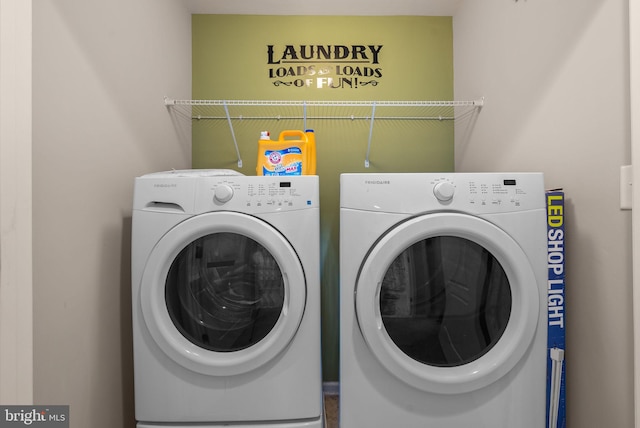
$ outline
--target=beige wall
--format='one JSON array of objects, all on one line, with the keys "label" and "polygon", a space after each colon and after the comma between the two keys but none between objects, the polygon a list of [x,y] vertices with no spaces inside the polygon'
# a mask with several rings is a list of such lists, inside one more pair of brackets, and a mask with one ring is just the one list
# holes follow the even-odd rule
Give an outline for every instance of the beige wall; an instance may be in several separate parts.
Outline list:
[{"label": "beige wall", "polygon": [[134,176],[158,170],[189,167],[191,158],[189,134],[179,135],[163,102],[165,95],[189,98],[191,89],[190,16],[180,3],[173,0],[82,0],[39,0],[33,3],[34,44],[33,123],[34,370],[34,401],[40,404],[70,404],[72,428],[103,428],[134,427],[130,302],[130,223]]},{"label": "beige wall", "polygon": [[[629,47],[630,57],[630,122],[631,144],[631,164],[640,165],[640,0],[629,0],[629,21],[630,43]],[[637,274],[640,270],[640,221],[640,209],[632,210],[632,223],[637,226],[632,228],[633,254],[633,269],[635,273],[633,276],[634,332],[640,331],[640,275]],[[640,426],[640,398],[637,393],[640,389],[640,343],[636,339],[634,346],[635,389],[636,393],[635,400],[635,426]],[[640,186],[633,186],[632,199],[640,202]],[[634,168],[632,181],[636,183],[640,182],[640,168]]]},{"label": "beige wall", "polygon": [[456,171],[539,170],[545,172],[547,188],[564,187],[567,199],[566,223],[567,277],[566,282],[567,350],[566,354],[568,423],[569,428],[633,427],[633,334],[632,330],[630,212],[619,209],[619,167],[630,163],[629,127],[628,18],[626,0],[507,1],[501,0],[465,0],[454,17],[454,61],[456,98],[485,96],[485,104],[471,133],[464,132],[469,123],[459,122],[456,147]]},{"label": "beige wall", "polygon": [[33,373],[32,264],[31,155],[32,151],[31,138],[32,117],[31,110],[31,17],[32,5],[31,0],[0,0],[0,250],[0,404],[31,404],[33,396]]}]

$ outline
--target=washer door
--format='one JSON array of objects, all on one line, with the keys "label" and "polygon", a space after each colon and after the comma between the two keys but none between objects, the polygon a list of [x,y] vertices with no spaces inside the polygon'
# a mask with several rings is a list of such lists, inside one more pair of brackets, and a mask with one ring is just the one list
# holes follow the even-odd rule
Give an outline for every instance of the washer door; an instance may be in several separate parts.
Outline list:
[{"label": "washer door", "polygon": [[491,384],[509,372],[523,356],[533,339],[537,326],[540,302],[534,273],[522,249],[509,235],[491,223],[476,217],[454,213],[434,213],[413,218],[394,227],[377,241],[362,264],[356,285],[356,314],[360,330],[371,351],[390,372],[403,381],[421,390],[449,394],[469,392]]},{"label": "washer door", "polygon": [[155,342],[174,361],[184,367],[203,374],[225,376],[243,373],[253,370],[270,361],[288,345],[296,333],[303,315],[306,301],[306,282],[300,261],[290,243],[275,229],[267,223],[249,215],[231,212],[214,212],[193,217],[179,224],[162,237],[152,251],[143,273],[140,299],[144,321]]}]

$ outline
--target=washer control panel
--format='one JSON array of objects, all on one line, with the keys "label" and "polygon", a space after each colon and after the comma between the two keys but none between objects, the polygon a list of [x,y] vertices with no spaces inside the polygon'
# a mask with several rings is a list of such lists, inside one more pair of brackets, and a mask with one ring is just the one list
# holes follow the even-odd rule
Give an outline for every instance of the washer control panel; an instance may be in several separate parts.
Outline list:
[{"label": "washer control panel", "polygon": [[318,176],[279,177],[255,176],[242,176],[240,177],[221,177],[202,179],[198,186],[196,197],[196,211],[201,212],[217,210],[234,210],[246,212],[262,212],[292,210],[318,207]]},{"label": "washer control panel", "polygon": [[544,182],[542,173],[381,173],[379,174],[342,174],[341,179],[341,207],[389,212],[398,212],[411,213],[445,209],[482,213],[505,212],[544,208]]},{"label": "washer control panel", "polygon": [[181,214],[198,214],[207,212],[224,210],[255,214],[293,210],[319,208],[319,177],[314,175],[294,176],[246,176],[229,170],[181,170],[149,174],[136,178],[134,197],[134,209]]},{"label": "washer control panel", "polygon": [[530,198],[528,188],[528,181],[514,176],[505,176],[497,177],[491,174],[456,174],[445,177],[435,177],[429,182],[436,200],[443,205],[452,204],[455,197],[456,205],[460,204],[468,206],[487,207],[492,207],[496,208],[505,207],[519,208],[526,201]]}]

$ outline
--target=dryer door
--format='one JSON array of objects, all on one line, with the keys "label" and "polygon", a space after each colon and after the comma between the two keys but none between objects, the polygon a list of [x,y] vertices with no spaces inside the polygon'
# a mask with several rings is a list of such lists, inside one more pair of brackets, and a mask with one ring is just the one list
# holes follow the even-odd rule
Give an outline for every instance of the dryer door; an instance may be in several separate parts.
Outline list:
[{"label": "dryer door", "polygon": [[373,247],[364,261],[356,285],[356,313],[359,327],[368,346],[383,365],[397,377],[419,389],[439,393],[460,393],[476,390],[494,382],[511,370],[523,356],[533,339],[539,318],[539,293],[534,273],[526,256],[518,244],[507,234],[493,224],[476,217],[453,213],[434,213],[413,218],[389,230]]},{"label": "dryer door", "polygon": [[140,298],[144,321],[155,342],[173,360],[184,367],[203,374],[225,376],[248,372],[270,361],[288,345],[296,333],[303,315],[306,301],[306,284],[303,269],[295,251],[286,239],[274,228],[267,223],[249,215],[231,212],[214,212],[193,217],[179,224],[162,237],[152,251],[144,269]]}]

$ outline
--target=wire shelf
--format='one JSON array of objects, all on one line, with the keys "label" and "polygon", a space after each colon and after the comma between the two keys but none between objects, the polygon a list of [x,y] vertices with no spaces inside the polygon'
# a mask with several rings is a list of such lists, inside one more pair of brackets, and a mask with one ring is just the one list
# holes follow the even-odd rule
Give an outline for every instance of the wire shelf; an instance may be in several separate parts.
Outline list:
[{"label": "wire shelf", "polygon": [[[165,97],[164,102],[167,107],[192,120],[224,120],[228,122],[238,159],[238,166],[243,167],[233,127],[233,121],[256,120],[303,120],[303,129],[307,129],[307,120],[347,120],[356,121],[363,120],[370,121],[369,137],[365,159],[365,167],[369,167],[369,157],[375,120],[422,121],[451,121],[480,111],[484,104],[484,99],[468,101],[307,101],[285,100],[177,100]],[[233,107],[233,115],[229,109]]]}]

